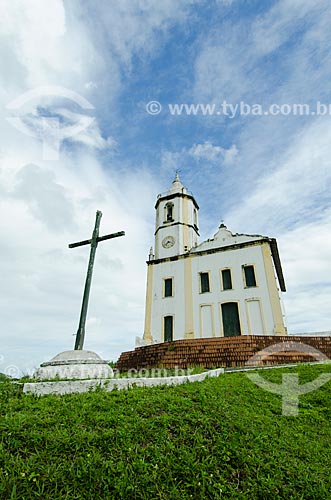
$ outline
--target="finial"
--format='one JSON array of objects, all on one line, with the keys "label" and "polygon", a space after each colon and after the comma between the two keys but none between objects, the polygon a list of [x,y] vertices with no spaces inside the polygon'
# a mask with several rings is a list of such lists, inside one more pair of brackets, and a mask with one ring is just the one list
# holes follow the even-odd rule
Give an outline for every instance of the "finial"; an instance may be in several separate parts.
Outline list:
[{"label": "finial", "polygon": [[176,172],[175,177],[168,191],[168,194],[172,194],[182,192],[184,192],[185,189],[179,177],[179,169],[177,169]]},{"label": "finial", "polygon": [[226,228],[226,224],[225,226],[224,221],[222,218],[221,223],[219,227],[220,228]]}]

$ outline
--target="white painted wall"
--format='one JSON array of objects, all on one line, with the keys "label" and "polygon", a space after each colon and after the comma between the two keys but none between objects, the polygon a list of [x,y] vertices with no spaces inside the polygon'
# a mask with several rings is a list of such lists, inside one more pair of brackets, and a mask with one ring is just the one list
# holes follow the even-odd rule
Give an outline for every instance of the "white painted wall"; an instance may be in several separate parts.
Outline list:
[{"label": "white painted wall", "polygon": [[201,332],[201,337],[208,338],[213,336],[214,330],[213,306],[214,305],[201,305],[200,308],[200,317],[201,319],[200,324]]},{"label": "white painted wall", "polygon": [[[255,334],[274,335],[274,323],[267,282],[261,245],[257,245],[209,254],[190,256],[192,264],[192,283],[194,330],[195,338],[199,338],[202,334],[201,327],[201,314],[204,321],[207,325],[207,313],[210,318],[210,310],[205,309],[201,312],[201,306],[213,306],[213,320],[215,336],[223,336],[221,309],[221,304],[225,302],[238,302],[242,335]],[[185,328],[185,293],[191,293],[184,288],[184,271],[185,259],[181,258],[175,261],[154,264],[152,302],[152,322],[151,329],[154,340],[158,342],[163,341],[162,332],[162,323],[164,315],[174,315],[174,340],[184,338]],[[253,264],[255,268],[257,287],[245,288],[242,265]],[[232,282],[233,290],[221,290],[221,271],[224,267],[231,269]],[[167,277],[174,277],[174,297],[163,298],[163,280]],[[210,282],[210,292],[200,294],[200,272],[209,272]],[[249,324],[249,312],[254,323],[254,327]],[[261,312],[259,316],[258,312],[258,303],[253,301],[259,301]]]},{"label": "white painted wall", "polygon": [[265,330],[264,323],[262,314],[261,301],[259,300],[246,300],[247,311],[249,327],[249,333],[254,335],[265,335]]},{"label": "white painted wall", "polygon": [[[184,232],[184,227],[182,223],[187,224],[188,238],[188,250],[197,244],[198,240],[197,234],[192,227],[194,224],[194,213],[195,207],[191,198],[176,197],[176,198],[161,200],[156,211],[156,230],[158,229],[155,240],[155,258],[159,259],[181,254],[185,253]],[[168,202],[173,203],[173,215],[174,223],[165,221],[165,207]],[[167,236],[171,236],[176,239],[174,246],[170,248],[164,248],[162,245],[162,241]],[[198,225],[198,212],[196,209],[196,219]],[[184,208],[184,203],[187,208],[186,214]],[[178,222],[182,224],[173,224]]]}]

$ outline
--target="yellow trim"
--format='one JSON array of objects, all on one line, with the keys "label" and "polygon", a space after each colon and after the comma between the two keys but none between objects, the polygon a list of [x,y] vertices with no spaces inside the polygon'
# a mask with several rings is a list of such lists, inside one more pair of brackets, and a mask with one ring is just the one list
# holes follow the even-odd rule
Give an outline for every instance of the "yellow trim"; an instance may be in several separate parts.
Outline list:
[{"label": "yellow trim", "polygon": [[264,315],[261,299],[256,297],[257,298],[251,298],[245,299],[245,304],[247,320],[249,335],[254,335],[254,334],[251,323],[250,318],[248,306],[248,302],[259,302],[260,312],[262,324],[263,331],[263,335],[266,335],[267,333],[266,325]]},{"label": "yellow trim", "polygon": [[192,339],[194,338],[194,330],[193,307],[193,298],[192,275],[192,262],[191,258],[187,258],[184,263],[184,288],[185,294],[184,292],[185,300],[185,338]]},{"label": "yellow trim", "polygon": [[[195,253],[190,254],[190,257],[198,258],[205,255],[214,254],[221,252],[240,250],[247,247],[260,246],[262,241],[254,241],[252,242],[246,242],[239,244],[231,245],[219,248],[210,248],[205,250],[197,251],[193,252]],[[160,258],[158,263],[163,262],[170,262],[173,257],[165,257],[161,259]],[[187,258],[187,254],[180,254],[176,256],[178,261],[179,260]],[[167,226],[163,226],[159,229],[163,229]],[[172,227],[174,224],[171,225],[166,227]]]},{"label": "yellow trim", "polygon": [[188,199],[184,198],[183,197],[182,203],[183,203],[182,207],[183,213],[183,221],[181,221],[185,224],[183,228],[183,247],[185,253],[185,249],[189,251],[189,228],[186,224],[190,223],[188,221]]},{"label": "yellow trim", "polygon": [[155,246],[154,244],[155,251],[155,255],[156,259],[159,258],[160,254],[159,241],[159,233],[156,233],[155,238]]},{"label": "yellow trim", "polygon": [[149,265],[147,269],[147,277],[146,296],[145,319],[145,325],[143,338],[145,342],[151,344],[153,341],[151,330],[152,310],[152,299],[153,277],[153,271],[154,269],[152,265]]},{"label": "yellow trim", "polygon": [[268,243],[263,243],[261,246],[267,284],[272,312],[274,323],[274,335],[287,335],[287,329],[284,324],[284,320],[281,308],[279,292],[278,289],[275,275],[273,265],[270,247]]}]

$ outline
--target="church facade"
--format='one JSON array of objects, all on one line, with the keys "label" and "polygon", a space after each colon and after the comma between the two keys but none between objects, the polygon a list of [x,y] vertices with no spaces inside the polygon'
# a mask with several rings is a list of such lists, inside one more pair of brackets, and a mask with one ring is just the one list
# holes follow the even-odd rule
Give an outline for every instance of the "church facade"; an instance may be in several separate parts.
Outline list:
[{"label": "church facade", "polygon": [[276,239],[258,235],[234,234],[222,223],[213,238],[199,244],[198,205],[192,194],[187,191],[176,174],[175,180],[166,194],[158,196],[155,207],[156,213],[155,241],[150,253],[148,262],[144,337],[138,343],[145,345],[173,340],[243,335],[287,335],[280,293],[286,290]]}]

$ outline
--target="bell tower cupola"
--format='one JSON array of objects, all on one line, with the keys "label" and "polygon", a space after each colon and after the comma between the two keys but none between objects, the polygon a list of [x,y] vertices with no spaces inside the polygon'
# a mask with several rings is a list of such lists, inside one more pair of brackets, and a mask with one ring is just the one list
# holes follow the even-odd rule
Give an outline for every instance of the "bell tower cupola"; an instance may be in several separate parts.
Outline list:
[{"label": "bell tower cupola", "polygon": [[179,176],[177,172],[175,178],[166,194],[159,194],[155,205],[156,213],[155,244],[155,259],[159,259],[187,253],[198,244],[199,233],[198,224],[198,212],[199,208],[193,196],[182,183]]}]

